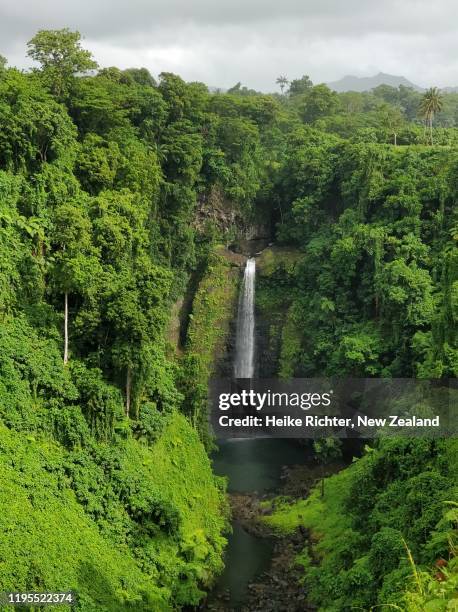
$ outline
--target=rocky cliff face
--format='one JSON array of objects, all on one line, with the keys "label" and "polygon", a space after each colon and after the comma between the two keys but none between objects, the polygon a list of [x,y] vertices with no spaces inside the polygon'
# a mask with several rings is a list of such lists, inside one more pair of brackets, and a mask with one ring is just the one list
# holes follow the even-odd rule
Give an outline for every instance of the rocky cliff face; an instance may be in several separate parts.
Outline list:
[{"label": "rocky cliff face", "polygon": [[199,232],[203,232],[207,230],[209,225],[211,225],[221,232],[225,233],[229,233],[235,230],[241,224],[241,214],[237,205],[226,197],[218,186],[214,185],[206,192],[200,195],[195,213],[194,226]]},{"label": "rocky cliff face", "polygon": [[194,223],[195,228],[200,232],[208,232],[211,227],[224,237],[226,245],[234,251],[250,257],[265,248],[271,240],[272,230],[270,218],[257,221],[256,217],[247,219],[247,212],[240,210],[239,206],[225,196],[220,188],[214,185],[209,191],[201,195],[197,205]]}]

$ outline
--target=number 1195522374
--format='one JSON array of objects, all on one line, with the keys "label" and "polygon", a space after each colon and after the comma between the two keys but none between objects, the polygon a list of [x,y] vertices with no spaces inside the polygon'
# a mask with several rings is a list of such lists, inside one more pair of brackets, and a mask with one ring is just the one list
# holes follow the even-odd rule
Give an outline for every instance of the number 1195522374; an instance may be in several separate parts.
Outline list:
[{"label": "number 1195522374", "polygon": [[66,592],[6,592],[0,593],[0,606],[17,606],[22,607],[54,605],[72,605],[76,603],[75,595],[70,591]]}]

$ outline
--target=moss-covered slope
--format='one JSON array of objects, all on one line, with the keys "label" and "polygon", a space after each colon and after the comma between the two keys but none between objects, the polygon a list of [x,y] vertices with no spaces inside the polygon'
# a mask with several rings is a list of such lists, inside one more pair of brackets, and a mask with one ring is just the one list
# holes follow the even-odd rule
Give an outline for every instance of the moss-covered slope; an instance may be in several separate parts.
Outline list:
[{"label": "moss-covered slope", "polygon": [[[212,577],[221,567],[221,552],[225,541],[220,535],[225,523],[225,503],[219,483],[212,474],[209,460],[197,435],[183,416],[175,413],[155,444],[149,448],[132,439],[98,449],[99,454],[105,454],[105,464],[96,464],[90,452],[76,451],[70,453],[51,440],[11,431],[0,425],[0,533],[0,590],[74,591],[78,599],[77,609],[113,612],[117,610],[172,610],[177,604],[196,603],[201,595],[200,586],[208,585]],[[101,490],[94,475],[102,466],[104,482]],[[78,463],[84,469],[77,478],[76,471]]]}]

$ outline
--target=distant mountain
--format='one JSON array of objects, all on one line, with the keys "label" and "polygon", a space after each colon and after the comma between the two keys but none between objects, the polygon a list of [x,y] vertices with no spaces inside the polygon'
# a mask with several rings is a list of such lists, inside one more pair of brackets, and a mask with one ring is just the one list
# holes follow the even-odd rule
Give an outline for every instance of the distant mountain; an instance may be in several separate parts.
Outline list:
[{"label": "distant mountain", "polygon": [[368,91],[382,84],[389,85],[395,87],[402,85],[413,88],[417,91],[424,91],[424,89],[414,84],[404,77],[387,74],[380,72],[380,73],[371,77],[359,77],[351,75],[348,75],[339,80],[327,84],[332,89],[338,92],[355,91],[359,92]]}]

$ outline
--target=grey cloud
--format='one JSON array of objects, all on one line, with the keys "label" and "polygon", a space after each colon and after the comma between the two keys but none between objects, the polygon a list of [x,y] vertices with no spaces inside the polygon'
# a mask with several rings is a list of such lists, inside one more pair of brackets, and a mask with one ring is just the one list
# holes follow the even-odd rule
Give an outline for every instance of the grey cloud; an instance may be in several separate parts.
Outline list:
[{"label": "grey cloud", "polygon": [[402,74],[423,85],[435,77],[450,85],[458,83],[457,56],[454,44],[457,32],[453,0],[438,0],[434,3],[421,0],[272,0],[132,0],[128,3],[117,0],[60,0],[0,0],[0,52],[8,57],[11,63],[26,66],[25,43],[38,29],[68,27],[80,30],[86,39],[85,45],[92,50],[102,65],[145,65],[154,72],[174,69],[189,79],[198,78],[214,85],[228,86],[239,80],[258,88],[271,89],[277,73],[285,72],[293,78],[307,72],[317,81],[331,80],[345,73],[365,74],[380,70]]}]

